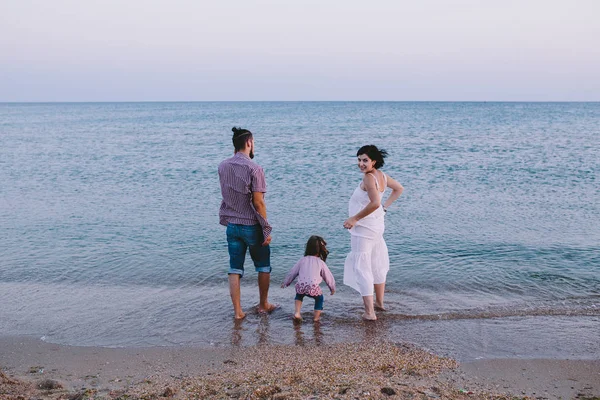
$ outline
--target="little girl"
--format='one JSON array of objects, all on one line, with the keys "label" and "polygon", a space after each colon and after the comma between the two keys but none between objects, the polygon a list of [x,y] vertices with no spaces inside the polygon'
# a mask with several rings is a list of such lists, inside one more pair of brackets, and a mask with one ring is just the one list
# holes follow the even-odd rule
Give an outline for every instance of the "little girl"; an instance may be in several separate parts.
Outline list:
[{"label": "little girl", "polygon": [[326,243],[322,237],[318,236],[311,236],[306,245],[305,256],[297,262],[287,275],[281,287],[284,288],[290,285],[295,278],[299,277],[295,286],[296,291],[294,321],[296,322],[303,321],[300,314],[303,298],[307,296],[315,299],[314,314],[314,321],[318,323],[323,307],[323,296],[322,291],[319,285],[324,279],[332,295],[335,293],[335,279],[325,263],[327,256],[329,252],[326,248]]}]

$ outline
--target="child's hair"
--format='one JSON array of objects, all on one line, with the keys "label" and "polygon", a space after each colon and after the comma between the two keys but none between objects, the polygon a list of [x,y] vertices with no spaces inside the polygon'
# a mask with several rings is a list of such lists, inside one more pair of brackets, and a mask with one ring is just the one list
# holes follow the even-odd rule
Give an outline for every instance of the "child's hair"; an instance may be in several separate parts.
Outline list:
[{"label": "child's hair", "polygon": [[329,252],[326,247],[326,243],[327,244],[323,238],[319,236],[313,235],[308,240],[306,246],[305,252],[304,256],[316,256],[320,258],[325,262]]}]

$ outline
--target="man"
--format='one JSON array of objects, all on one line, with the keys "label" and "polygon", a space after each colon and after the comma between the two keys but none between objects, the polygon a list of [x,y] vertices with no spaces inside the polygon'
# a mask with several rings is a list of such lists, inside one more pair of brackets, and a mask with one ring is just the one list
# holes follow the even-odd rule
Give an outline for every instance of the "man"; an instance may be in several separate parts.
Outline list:
[{"label": "man", "polygon": [[258,282],[260,299],[258,309],[261,313],[274,311],[276,306],[268,302],[268,293],[270,282],[270,257],[271,227],[268,222],[264,194],[266,190],[266,183],[263,169],[253,161],[254,155],[254,142],[252,134],[249,130],[233,127],[233,134],[234,156],[221,162],[218,168],[222,197],[223,198],[219,212],[220,224],[227,227],[226,231],[230,261],[230,266],[228,274],[230,294],[234,309],[235,319],[242,319],[246,316],[241,307],[240,281],[244,273],[244,261],[248,248],[258,274]]}]

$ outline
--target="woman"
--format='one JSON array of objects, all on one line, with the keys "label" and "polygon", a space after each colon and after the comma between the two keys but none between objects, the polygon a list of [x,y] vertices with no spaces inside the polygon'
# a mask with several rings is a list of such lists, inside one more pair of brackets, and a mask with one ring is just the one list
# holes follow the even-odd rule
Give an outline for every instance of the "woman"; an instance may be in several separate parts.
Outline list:
[{"label": "woman", "polygon": [[[403,186],[398,182],[379,170],[384,164],[384,159],[387,155],[386,151],[373,145],[368,145],[360,148],[357,153],[359,168],[363,174],[362,181],[352,194],[349,203],[349,218],[344,222],[344,226],[351,233],[351,252],[345,260],[344,275],[344,284],[350,286],[361,293],[365,307],[364,320],[377,320],[375,310],[381,311],[385,310],[383,301],[384,295],[386,276],[389,269],[389,259],[387,246],[383,238],[384,226],[384,215],[388,207],[403,193]],[[389,197],[382,204],[382,197],[387,186],[393,190]],[[372,295],[375,290],[375,301]]]}]

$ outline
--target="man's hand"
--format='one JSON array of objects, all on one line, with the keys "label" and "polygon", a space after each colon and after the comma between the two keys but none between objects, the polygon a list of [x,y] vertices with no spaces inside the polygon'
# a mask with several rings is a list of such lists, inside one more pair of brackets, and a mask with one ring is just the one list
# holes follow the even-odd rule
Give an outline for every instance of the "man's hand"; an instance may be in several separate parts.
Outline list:
[{"label": "man's hand", "polygon": [[272,239],[272,237],[273,236],[269,235],[262,244],[262,246],[266,246],[270,244]]}]

